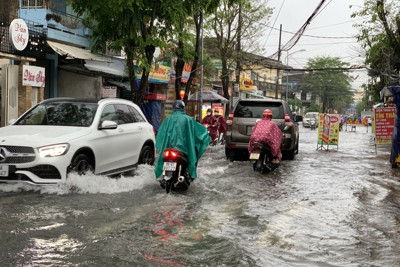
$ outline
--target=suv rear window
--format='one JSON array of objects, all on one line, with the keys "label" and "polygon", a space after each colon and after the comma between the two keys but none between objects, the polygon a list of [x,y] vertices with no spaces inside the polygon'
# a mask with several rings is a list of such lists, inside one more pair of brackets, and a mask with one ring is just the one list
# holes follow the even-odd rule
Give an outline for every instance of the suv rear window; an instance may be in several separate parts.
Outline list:
[{"label": "suv rear window", "polygon": [[253,118],[261,118],[262,114],[265,109],[269,109],[272,111],[273,115],[273,119],[284,119],[284,110],[283,106],[281,102],[266,102],[244,101],[239,101],[235,109],[234,116],[234,117]]}]

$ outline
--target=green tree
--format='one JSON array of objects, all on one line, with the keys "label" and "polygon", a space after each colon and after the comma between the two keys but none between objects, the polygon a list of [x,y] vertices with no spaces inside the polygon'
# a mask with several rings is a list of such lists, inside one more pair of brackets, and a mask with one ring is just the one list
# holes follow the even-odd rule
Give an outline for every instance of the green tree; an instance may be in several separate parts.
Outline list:
[{"label": "green tree", "polygon": [[320,105],[316,104],[317,103],[313,103],[306,109],[305,113],[310,112],[321,112],[321,108]]},{"label": "green tree", "polygon": [[356,112],[357,114],[361,114],[361,112],[368,109],[368,102],[367,104],[364,100],[362,101],[357,102],[356,107]]},{"label": "green tree", "polygon": [[[199,64],[199,60],[203,53],[201,45],[201,40],[202,30],[204,27],[204,16],[211,13],[216,11],[217,7],[219,6],[220,0],[193,0],[191,1],[187,1],[182,4],[187,8],[187,13],[191,15],[191,22],[193,22],[188,25],[194,25],[194,30],[195,34],[194,39],[194,46],[192,66],[190,76],[186,84],[185,91],[185,101],[186,101],[192,86],[193,82],[197,75],[198,71]],[[203,70],[204,68],[204,54],[203,56],[203,62],[200,62],[200,65],[203,64]],[[187,32],[183,26],[182,29],[183,32]]]},{"label": "green tree", "polygon": [[214,46],[218,49],[219,59],[220,59],[222,68],[221,79],[224,97],[229,98],[228,91],[229,83],[230,85],[229,77],[233,69],[235,69],[237,60],[239,60],[241,56],[237,51],[246,50],[244,49],[236,49],[241,46],[241,42],[249,44],[253,47],[257,46],[256,38],[261,33],[262,27],[259,26],[260,23],[264,23],[269,17],[272,11],[271,8],[266,7],[266,3],[262,1],[238,0],[221,0],[221,4],[213,14],[207,18],[207,28],[209,31],[209,36],[215,38]]},{"label": "green tree", "polygon": [[[167,45],[167,37],[171,35],[170,31],[174,30],[179,23],[185,20],[188,15],[180,0],[152,0],[144,2],[139,0],[132,1],[128,0],[98,0],[94,1],[80,0],[71,0],[71,4],[78,15],[86,15],[90,21],[94,21],[93,30],[93,40],[94,44],[93,49],[97,50],[101,49],[104,44],[117,51],[123,49],[126,54],[127,60],[127,68],[132,90],[133,101],[139,105],[143,100],[143,94],[147,86],[149,72],[150,68],[153,63],[155,48],[159,47],[163,50]],[[140,87],[136,89],[136,72],[134,66],[134,61],[136,61],[142,73]]]},{"label": "green tree", "polygon": [[302,108],[302,101],[300,99],[296,98],[293,99],[291,98],[288,99],[288,103],[291,107],[293,112],[294,111],[297,112],[298,110]]},{"label": "green tree", "polygon": [[333,112],[334,109],[342,114],[352,101],[353,103],[353,93],[351,90],[350,81],[350,77],[346,71],[346,67],[348,64],[339,60],[339,58],[325,57],[317,57],[308,61],[307,66],[311,71],[306,74],[302,86],[303,91],[310,92],[312,93],[312,99],[316,99],[317,96],[322,102],[321,112]]},{"label": "green tree", "polygon": [[375,101],[379,101],[379,92],[384,86],[395,82],[399,82],[400,60],[400,1],[372,0],[365,0],[362,8],[352,14],[352,17],[361,17],[363,21],[355,25],[360,31],[358,39],[365,50],[366,56],[365,62],[370,68],[368,73],[372,82],[367,87],[367,94],[373,96]]}]

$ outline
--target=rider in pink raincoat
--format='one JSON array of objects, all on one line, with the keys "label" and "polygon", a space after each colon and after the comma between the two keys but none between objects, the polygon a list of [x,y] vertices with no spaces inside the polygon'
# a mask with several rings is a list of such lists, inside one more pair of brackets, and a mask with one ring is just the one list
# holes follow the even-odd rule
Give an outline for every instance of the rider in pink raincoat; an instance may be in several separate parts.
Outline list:
[{"label": "rider in pink raincoat", "polygon": [[282,157],[281,151],[282,133],[278,126],[272,121],[272,111],[268,109],[265,109],[262,116],[262,120],[258,121],[253,128],[252,134],[249,143],[248,150],[250,154],[252,151],[252,143],[259,142],[264,143],[269,145],[272,155],[276,160],[280,161]]}]

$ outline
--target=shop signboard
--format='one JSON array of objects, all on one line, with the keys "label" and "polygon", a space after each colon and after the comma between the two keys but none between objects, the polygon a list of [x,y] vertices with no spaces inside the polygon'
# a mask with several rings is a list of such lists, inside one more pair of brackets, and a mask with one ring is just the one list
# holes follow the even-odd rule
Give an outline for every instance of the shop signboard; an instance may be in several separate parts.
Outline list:
[{"label": "shop signboard", "polygon": [[253,81],[251,79],[242,77],[241,79],[240,77],[240,90],[243,91],[253,91]]},{"label": "shop signboard", "polygon": [[117,87],[115,86],[104,86],[102,87],[101,96],[104,98],[116,97],[117,93]]},{"label": "shop signboard", "polygon": [[175,88],[171,87],[167,89],[166,102],[165,100],[164,111],[164,118],[169,116],[172,115],[173,111],[173,104],[176,98]]},{"label": "shop signboard", "polygon": [[22,85],[24,86],[41,87],[45,87],[45,68],[41,67],[27,65],[23,65],[23,70],[22,74],[23,76],[22,81]]},{"label": "shop signboard", "polygon": [[378,144],[384,144],[391,143],[392,141],[392,135],[394,127],[395,121],[395,116],[396,108],[394,107],[384,107],[380,108],[375,108],[374,111],[374,123],[375,131],[374,129],[375,137],[375,143]]},{"label": "shop signboard", "polygon": [[323,144],[339,146],[338,145],[339,141],[339,133],[340,115],[336,114],[325,114],[319,113],[318,118],[318,145],[325,145]]},{"label": "shop signboard", "polygon": [[[155,83],[168,84],[170,81],[170,70],[171,68],[167,66],[160,65],[154,66],[155,65],[151,66],[148,78],[148,82],[151,83]],[[141,80],[142,76],[142,71],[139,71],[139,69],[136,65],[135,67],[136,79]]]},{"label": "shop signboard", "polygon": [[11,23],[9,29],[9,34],[10,42],[14,49],[19,50],[17,51],[22,51],[27,47],[29,39],[29,32],[28,27],[24,20],[20,19],[14,19]]}]

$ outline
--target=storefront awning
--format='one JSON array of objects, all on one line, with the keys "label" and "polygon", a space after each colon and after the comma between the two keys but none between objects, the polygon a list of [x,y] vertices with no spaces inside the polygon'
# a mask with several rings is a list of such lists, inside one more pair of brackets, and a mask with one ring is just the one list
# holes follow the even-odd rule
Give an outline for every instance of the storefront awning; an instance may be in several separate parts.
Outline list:
[{"label": "storefront awning", "polygon": [[87,50],[73,46],[60,43],[52,41],[46,41],[49,45],[54,51],[60,55],[65,56],[69,59],[73,59],[74,58],[78,59],[91,60],[109,62],[110,60],[109,58],[94,54]]}]

